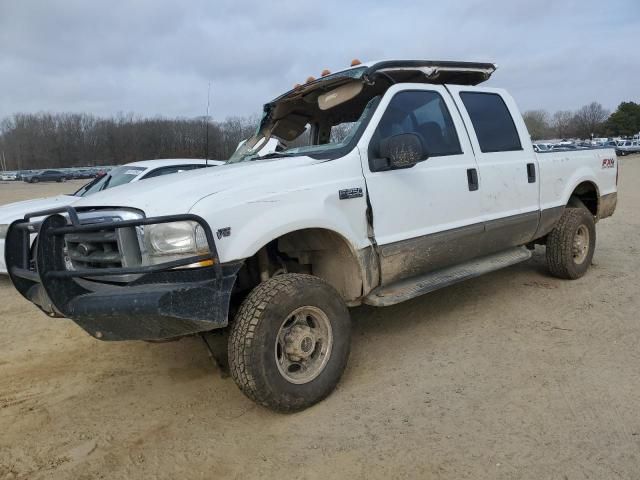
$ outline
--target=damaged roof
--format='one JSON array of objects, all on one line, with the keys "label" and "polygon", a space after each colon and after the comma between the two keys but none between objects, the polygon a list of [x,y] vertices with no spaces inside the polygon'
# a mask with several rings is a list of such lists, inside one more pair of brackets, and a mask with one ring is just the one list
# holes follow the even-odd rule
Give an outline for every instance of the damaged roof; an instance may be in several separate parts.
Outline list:
[{"label": "damaged roof", "polygon": [[420,60],[387,60],[360,64],[338,72],[327,75],[295,87],[282,95],[269,102],[271,104],[305,95],[319,88],[323,90],[340,85],[354,79],[360,79],[371,83],[376,75],[384,75],[390,77],[394,83],[403,83],[410,82],[440,84],[477,85],[489,79],[498,67],[492,63]]},{"label": "damaged roof", "polygon": [[[258,130],[267,138],[273,135],[288,141],[295,139],[304,131],[307,124],[313,119],[323,119],[335,124],[356,121],[371,98],[384,93],[389,86],[399,83],[455,84],[473,86],[488,80],[497,67],[491,63],[417,60],[390,60],[363,64],[359,62],[350,68],[332,74],[327,71],[318,79],[310,78],[305,84],[299,85],[264,105],[264,113]],[[336,107],[321,108],[318,103],[320,97],[327,92],[335,92],[337,88],[348,84],[360,84],[362,88],[353,90],[355,96]]]}]

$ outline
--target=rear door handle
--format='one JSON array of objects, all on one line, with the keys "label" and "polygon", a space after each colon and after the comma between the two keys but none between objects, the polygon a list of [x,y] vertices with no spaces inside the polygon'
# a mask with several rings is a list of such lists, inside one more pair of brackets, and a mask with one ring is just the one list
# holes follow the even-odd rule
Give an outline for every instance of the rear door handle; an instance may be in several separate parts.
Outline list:
[{"label": "rear door handle", "polygon": [[467,169],[467,173],[468,185],[469,191],[474,191],[478,190],[479,187],[477,170],[474,168],[470,168],[472,169]]},{"label": "rear door handle", "polygon": [[535,183],[536,179],[536,171],[534,163],[528,163],[527,165],[527,169],[528,183]]}]

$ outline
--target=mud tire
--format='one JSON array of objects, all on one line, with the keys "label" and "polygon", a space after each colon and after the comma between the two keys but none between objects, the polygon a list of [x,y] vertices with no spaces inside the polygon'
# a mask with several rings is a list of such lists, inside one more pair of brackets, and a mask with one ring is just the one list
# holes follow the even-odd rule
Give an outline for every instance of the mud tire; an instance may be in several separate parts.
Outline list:
[{"label": "mud tire", "polygon": [[[591,264],[596,244],[596,233],[594,217],[586,208],[574,208],[568,207],[564,212],[557,224],[547,237],[546,246],[546,259],[548,268],[551,274],[561,279],[576,279],[582,277],[586,272]],[[577,263],[574,249],[574,242],[577,233],[584,230],[588,231],[588,249],[583,260]]]},{"label": "mud tire", "polygon": [[[291,412],[304,409],[324,399],[334,390],[345,369],[350,349],[350,318],[348,310],[339,293],[331,286],[318,277],[300,274],[284,274],[272,278],[256,287],[243,302],[231,327],[229,342],[229,363],[231,376],[244,394],[261,405],[280,412]],[[322,310],[331,323],[332,344],[328,359],[315,379],[303,384],[290,383],[280,372],[276,358],[276,346],[278,335],[284,322],[295,310],[308,305]]]}]

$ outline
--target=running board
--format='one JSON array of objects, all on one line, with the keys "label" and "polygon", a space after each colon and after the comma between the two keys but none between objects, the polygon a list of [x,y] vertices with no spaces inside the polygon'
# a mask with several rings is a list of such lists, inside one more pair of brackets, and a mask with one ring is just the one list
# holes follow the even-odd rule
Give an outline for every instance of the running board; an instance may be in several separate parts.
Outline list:
[{"label": "running board", "polygon": [[420,276],[399,281],[389,285],[376,288],[364,298],[363,303],[374,306],[390,306],[462,281],[527,260],[532,257],[532,252],[524,247],[516,247],[494,254],[479,258],[454,266],[439,270]]}]

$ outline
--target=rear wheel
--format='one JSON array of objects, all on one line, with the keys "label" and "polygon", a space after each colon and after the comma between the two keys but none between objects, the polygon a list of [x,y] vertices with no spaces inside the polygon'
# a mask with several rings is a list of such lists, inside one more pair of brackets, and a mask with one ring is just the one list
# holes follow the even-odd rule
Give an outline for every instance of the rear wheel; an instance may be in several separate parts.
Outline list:
[{"label": "rear wheel", "polygon": [[32,183],[38,183],[39,181],[39,179],[38,178],[34,178],[29,181]]},{"label": "rear wheel", "polygon": [[340,379],[347,363],[350,347],[350,320],[348,311],[338,292],[324,281],[314,276],[298,274],[284,274],[273,278],[257,286],[243,302],[234,320],[229,341],[229,363],[232,376],[240,388],[248,397],[265,406],[278,411],[294,411],[306,408],[320,401],[332,392]]},{"label": "rear wheel", "polygon": [[596,234],[594,216],[585,208],[566,208],[558,223],[548,236],[546,244],[546,257],[549,270],[555,276],[566,279],[576,279],[583,276],[591,264],[596,244]]}]

